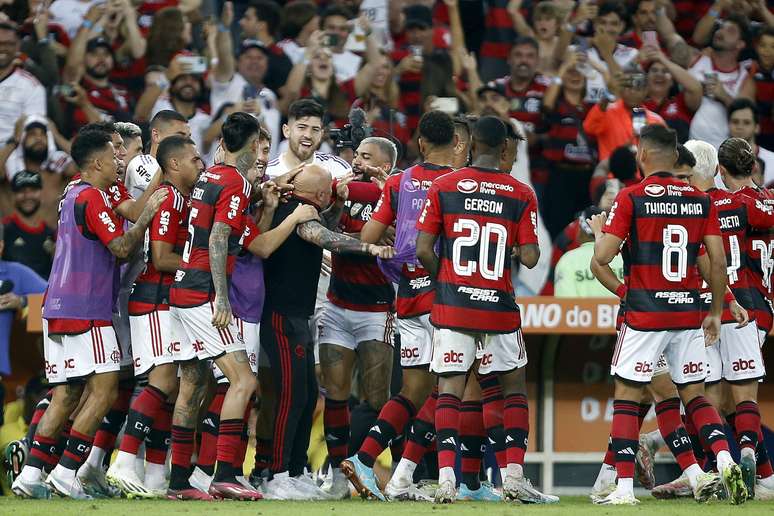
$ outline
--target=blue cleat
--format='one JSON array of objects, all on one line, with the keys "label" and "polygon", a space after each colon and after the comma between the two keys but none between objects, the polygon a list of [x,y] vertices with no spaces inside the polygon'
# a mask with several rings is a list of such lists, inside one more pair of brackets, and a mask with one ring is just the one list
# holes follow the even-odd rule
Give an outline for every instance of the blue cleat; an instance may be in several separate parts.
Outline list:
[{"label": "blue cleat", "polygon": [[382,501],[386,501],[377,484],[373,469],[364,465],[359,459],[356,454],[341,463],[341,470],[353,485],[363,499],[377,499]]},{"label": "blue cleat", "polygon": [[496,492],[490,484],[482,483],[478,489],[474,490],[469,489],[464,483],[461,483],[457,494],[457,500],[464,501],[473,501],[496,502],[502,501],[502,496]]}]

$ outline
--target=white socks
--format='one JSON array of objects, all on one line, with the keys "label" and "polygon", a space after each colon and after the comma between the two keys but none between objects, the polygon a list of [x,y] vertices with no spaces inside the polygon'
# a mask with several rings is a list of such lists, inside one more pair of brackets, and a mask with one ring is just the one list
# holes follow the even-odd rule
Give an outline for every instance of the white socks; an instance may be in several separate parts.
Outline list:
[{"label": "white socks", "polygon": [[71,482],[75,480],[76,475],[76,471],[69,469],[65,467],[60,464],[58,464],[50,474],[53,475],[61,480]]},{"label": "white socks", "polygon": [[23,481],[28,482],[38,482],[42,481],[42,470],[38,469],[29,465],[25,465],[22,470],[19,476]]},{"label": "white socks", "polygon": [[456,478],[454,468],[450,467],[443,467],[439,469],[439,485],[446,481],[451,481],[456,487]]},{"label": "white socks", "polygon": [[718,471],[722,471],[727,468],[735,464],[729,452],[724,450],[719,452],[716,456],[716,459]]},{"label": "white socks", "polygon": [[647,433],[645,437],[650,447],[655,451],[656,451],[666,446],[666,444],[659,430],[654,430],[654,431]]},{"label": "white socks", "polygon": [[619,478],[617,484],[617,490],[619,494],[629,494],[633,496],[633,478]]},{"label": "white socks", "polygon": [[695,489],[697,484],[697,477],[705,472],[698,465],[694,463],[683,472],[688,479],[692,488]]},{"label": "white socks", "polygon": [[504,481],[507,475],[515,478],[523,478],[523,467],[519,464],[513,464],[508,464],[504,470],[501,469],[501,477]]},{"label": "white socks", "polygon": [[413,475],[416,468],[417,464],[405,458],[401,458],[394,472],[392,479],[401,484],[409,483],[409,484],[413,482]]},{"label": "white socks", "polygon": [[615,483],[617,475],[615,467],[607,464],[603,463],[593,487],[597,488],[614,483]]},{"label": "white socks", "polygon": [[146,463],[145,468],[145,473],[144,484],[150,489],[162,489],[166,487],[166,465],[162,464]]},{"label": "white socks", "polygon": [[134,470],[134,463],[136,459],[136,456],[127,452],[121,451],[119,450],[117,453],[116,458],[114,463],[116,467],[121,469]]},{"label": "white socks", "polygon": [[86,463],[95,468],[101,468],[106,454],[106,450],[93,446],[86,460]]}]

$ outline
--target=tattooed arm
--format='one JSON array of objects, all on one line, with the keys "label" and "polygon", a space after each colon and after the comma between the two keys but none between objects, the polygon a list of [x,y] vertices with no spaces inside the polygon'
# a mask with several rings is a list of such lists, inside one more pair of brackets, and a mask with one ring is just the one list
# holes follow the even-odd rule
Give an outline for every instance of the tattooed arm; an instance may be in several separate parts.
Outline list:
[{"label": "tattooed arm", "polygon": [[343,234],[334,232],[330,230],[317,221],[309,221],[297,226],[296,230],[298,235],[303,239],[322,248],[338,254],[346,254],[344,253],[378,256],[382,258],[391,258],[394,254],[394,249],[390,247],[379,246],[372,244],[366,243]]},{"label": "tattooed arm", "polygon": [[687,44],[683,38],[676,32],[674,25],[665,13],[659,12],[656,21],[656,27],[657,31],[666,45],[670,60],[686,69],[690,67],[695,59],[699,55],[699,51]]},{"label": "tattooed arm", "polygon": [[223,222],[215,222],[210,233],[209,244],[209,260],[213,284],[215,291],[214,311],[212,321],[214,326],[219,329],[227,327],[231,319],[231,309],[228,297],[228,290],[226,270],[228,247],[228,239],[231,232],[231,227],[227,224]]},{"label": "tattooed arm", "polygon": [[146,229],[163,201],[165,200],[168,194],[166,190],[157,190],[151,196],[134,225],[120,237],[115,238],[108,243],[107,247],[114,256],[120,259],[124,259],[130,255],[144,239]]}]

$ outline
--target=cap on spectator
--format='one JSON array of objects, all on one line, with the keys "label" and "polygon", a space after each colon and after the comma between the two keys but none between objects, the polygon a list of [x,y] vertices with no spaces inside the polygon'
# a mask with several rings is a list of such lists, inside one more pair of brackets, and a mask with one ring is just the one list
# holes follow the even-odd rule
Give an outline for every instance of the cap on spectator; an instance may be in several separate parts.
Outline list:
[{"label": "cap on spectator", "polygon": [[416,4],[405,7],[403,11],[405,16],[405,28],[408,29],[415,28],[426,29],[433,26],[432,12],[430,8],[423,5]]},{"label": "cap on spectator", "polygon": [[239,50],[239,57],[248,50],[254,48],[262,51],[267,57],[271,54],[269,50],[264,43],[259,40],[255,39],[246,39],[242,41]]},{"label": "cap on spectator", "polygon": [[24,126],[24,130],[27,131],[37,128],[47,132],[48,131],[48,127],[45,119],[42,117],[32,115],[28,117]]},{"label": "cap on spectator", "polygon": [[503,91],[497,84],[493,82],[489,82],[480,87],[476,92],[477,97],[481,97],[484,93],[489,92],[494,92],[503,95]]},{"label": "cap on spectator", "polygon": [[88,41],[86,47],[86,52],[92,52],[98,48],[102,47],[108,50],[112,54],[113,50],[112,47],[107,39],[101,36],[98,36]]},{"label": "cap on spectator", "polygon": [[42,179],[39,173],[33,172],[28,170],[24,170],[16,174],[15,174],[11,182],[12,191],[17,192],[24,188],[28,187],[38,189],[42,189]]},{"label": "cap on spectator", "polygon": [[587,223],[587,219],[591,219],[592,216],[599,214],[603,212],[603,210],[596,206],[592,205],[583,210],[579,215],[578,219],[580,228],[584,233],[590,236],[594,233],[592,227]]}]

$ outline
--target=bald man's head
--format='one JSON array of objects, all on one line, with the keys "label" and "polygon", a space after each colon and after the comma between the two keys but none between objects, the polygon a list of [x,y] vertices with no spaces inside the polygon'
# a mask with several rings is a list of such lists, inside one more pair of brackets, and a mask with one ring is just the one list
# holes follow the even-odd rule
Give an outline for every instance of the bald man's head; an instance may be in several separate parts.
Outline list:
[{"label": "bald man's head", "polygon": [[327,170],[318,165],[312,164],[304,166],[302,171],[294,178],[293,183],[295,185],[294,194],[298,196],[313,202],[323,209],[327,207],[330,203],[331,198],[332,176]]}]

